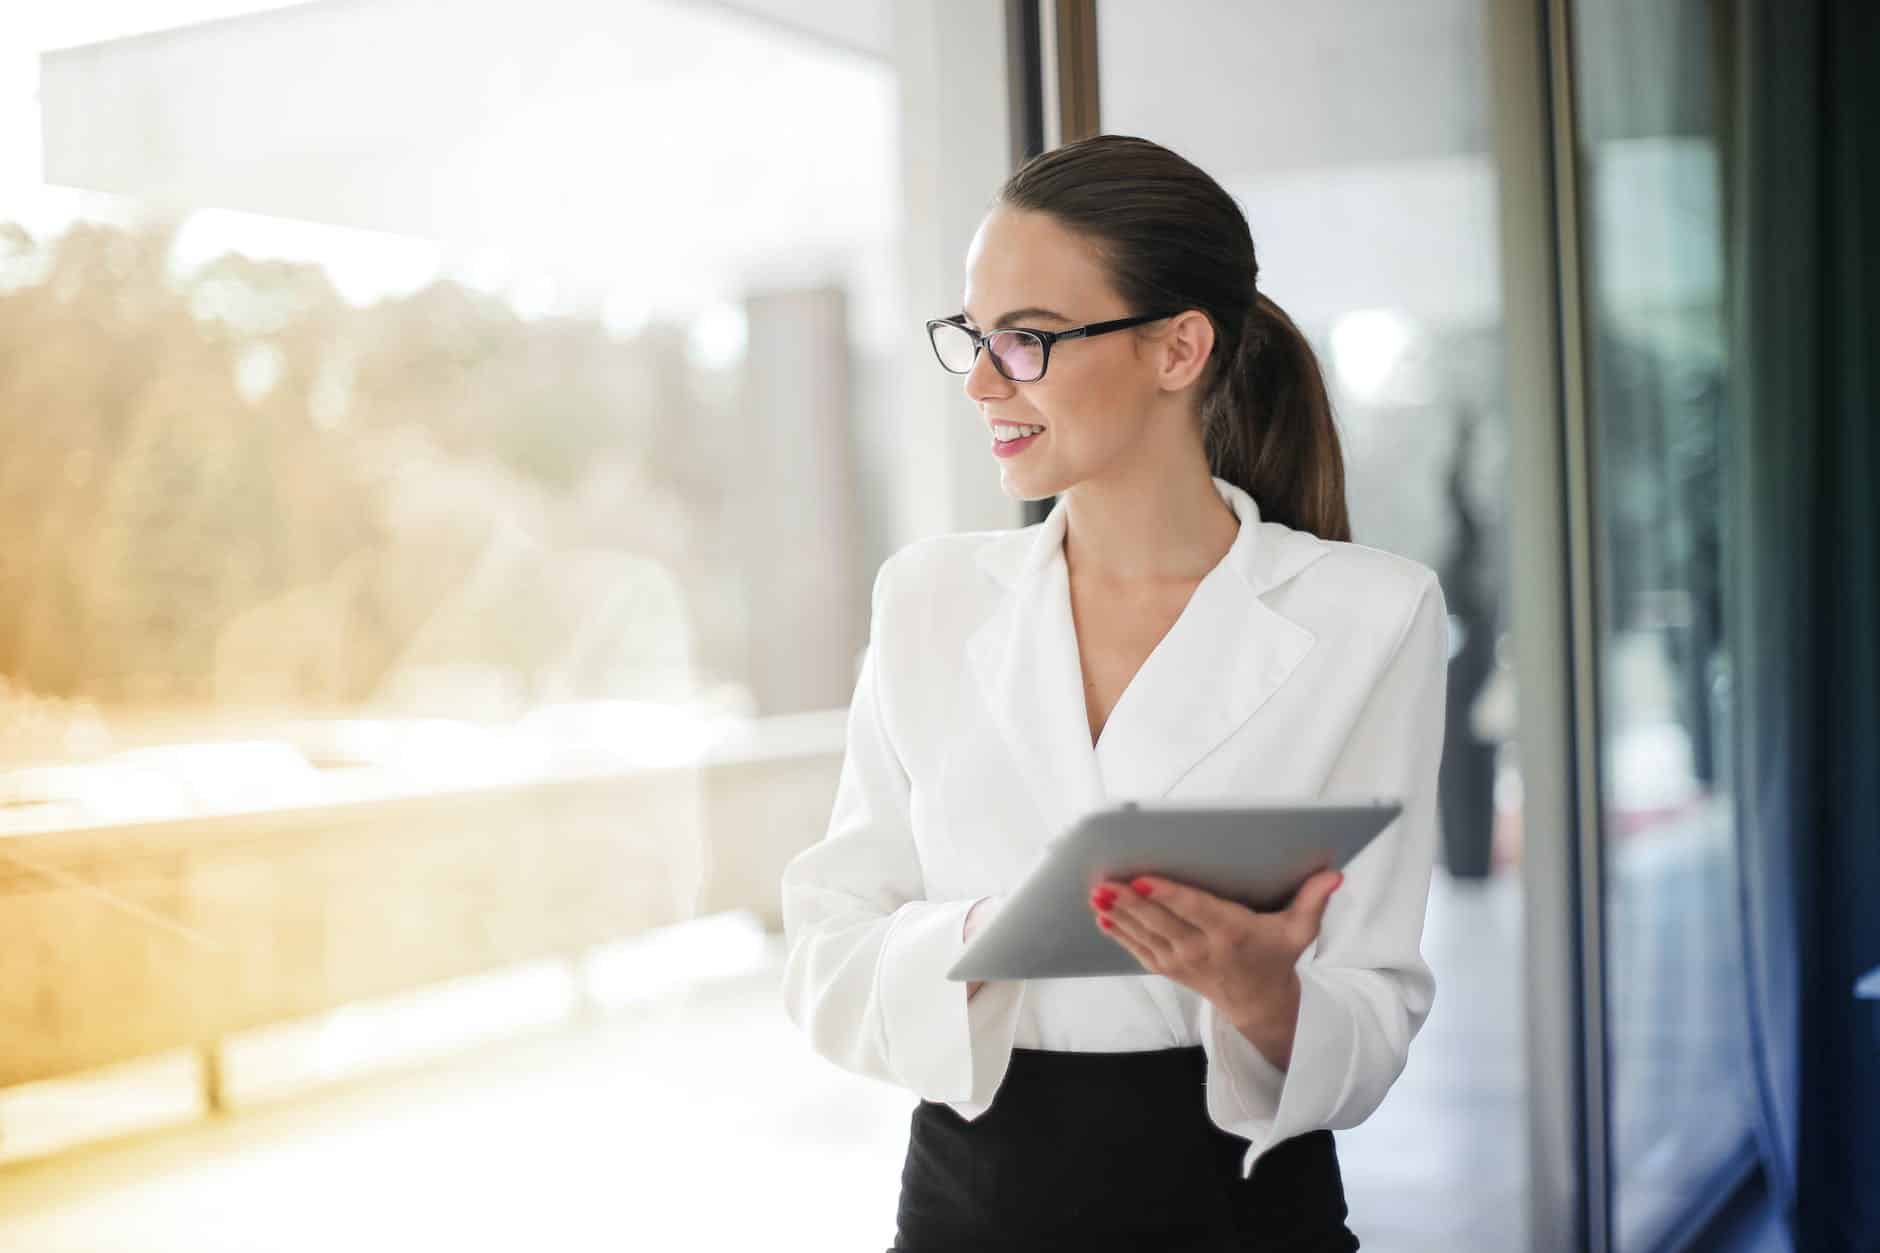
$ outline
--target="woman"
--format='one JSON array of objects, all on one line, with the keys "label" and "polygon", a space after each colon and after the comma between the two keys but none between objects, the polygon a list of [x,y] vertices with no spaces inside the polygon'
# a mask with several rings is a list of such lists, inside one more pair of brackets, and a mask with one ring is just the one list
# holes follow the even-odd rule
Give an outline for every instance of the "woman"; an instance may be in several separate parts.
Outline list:
[{"label": "woman", "polygon": [[[880,567],[829,832],[790,863],[782,878],[787,1013],[825,1058],[916,1093],[899,1203],[896,1249],[1352,1250],[1331,1129],[1355,1126],[1375,1109],[1402,1068],[1434,995],[1419,945],[1437,834],[1435,792],[1443,728],[1448,619],[1431,569],[1350,541],[1339,442],[1315,357],[1292,321],[1262,293],[1247,221],[1226,191],[1182,157],[1140,138],[1103,135],[1041,154],[1009,178],[970,243],[962,313],[929,324],[936,353],[980,409],[1007,494],[1058,501],[1033,527],[933,536],[902,548]],[[944,977],[970,937],[1079,815],[1129,799],[1214,799],[1226,804],[1371,795],[1401,799],[1404,811],[1345,868],[1313,875],[1284,912],[1260,913],[1162,876],[1096,886],[1089,920],[1142,962],[1146,976],[959,984]]]}]

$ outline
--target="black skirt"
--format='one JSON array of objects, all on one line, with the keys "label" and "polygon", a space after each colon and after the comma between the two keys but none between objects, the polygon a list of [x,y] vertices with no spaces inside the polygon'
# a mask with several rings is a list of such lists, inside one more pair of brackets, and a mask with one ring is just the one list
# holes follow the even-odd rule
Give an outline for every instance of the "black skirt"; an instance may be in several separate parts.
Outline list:
[{"label": "black skirt", "polygon": [[922,1100],[913,1111],[892,1249],[916,1253],[999,1253],[1005,1249],[1154,1250],[1158,1253],[1222,1253],[1254,1249],[1276,1253],[1346,1253],[1360,1246],[1345,1224],[1347,1211],[1332,1133],[1322,1129],[1282,1142],[1263,1155],[1250,1179],[1241,1174],[1248,1141],[1217,1128],[1206,1113],[1204,1049],[1198,1045],[1136,1052],[1069,1052],[1016,1048],[992,1105],[976,1120],[967,1121],[946,1104]]}]

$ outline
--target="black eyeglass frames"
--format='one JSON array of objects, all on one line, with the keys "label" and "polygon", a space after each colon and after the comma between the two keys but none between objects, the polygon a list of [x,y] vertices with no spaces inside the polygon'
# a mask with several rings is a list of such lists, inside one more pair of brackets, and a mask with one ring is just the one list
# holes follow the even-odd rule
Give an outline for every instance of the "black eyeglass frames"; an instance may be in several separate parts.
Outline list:
[{"label": "black eyeglass frames", "polygon": [[1043,377],[1053,345],[1061,341],[1087,338],[1173,316],[1180,310],[1104,321],[1065,331],[1055,331],[1026,328],[1000,328],[982,334],[965,325],[963,315],[928,320],[926,325],[933,350],[943,368],[954,374],[966,375],[972,368],[982,344],[988,348],[996,371],[1011,382],[1033,382]]}]

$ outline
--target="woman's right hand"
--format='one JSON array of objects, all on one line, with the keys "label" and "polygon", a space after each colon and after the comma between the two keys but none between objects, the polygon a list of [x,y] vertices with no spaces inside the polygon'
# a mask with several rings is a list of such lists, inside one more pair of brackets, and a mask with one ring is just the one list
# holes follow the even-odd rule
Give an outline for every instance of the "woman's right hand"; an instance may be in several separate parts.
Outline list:
[{"label": "woman's right hand", "polygon": [[[989,896],[979,900],[970,908],[963,925],[963,940],[968,941],[988,923],[1004,900],[1001,896]],[[967,981],[967,998],[969,1002],[986,981],[980,980]]]}]

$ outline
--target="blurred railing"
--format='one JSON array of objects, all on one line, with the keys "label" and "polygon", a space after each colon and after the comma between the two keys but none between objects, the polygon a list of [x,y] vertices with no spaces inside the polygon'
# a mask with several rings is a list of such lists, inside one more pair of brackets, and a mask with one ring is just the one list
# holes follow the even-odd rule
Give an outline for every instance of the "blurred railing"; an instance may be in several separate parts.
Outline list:
[{"label": "blurred railing", "polygon": [[283,810],[30,832],[0,838],[0,1089],[183,1048],[201,1048],[213,1086],[215,1043],[234,1033],[533,959],[570,955],[641,931],[724,910],[748,909],[773,929],[780,926],[776,884],[790,855],[822,835],[840,769],[843,711],[754,720],[689,761]]}]

